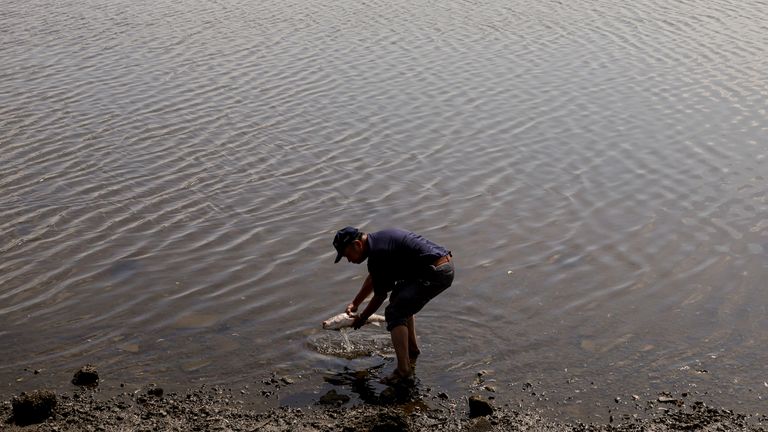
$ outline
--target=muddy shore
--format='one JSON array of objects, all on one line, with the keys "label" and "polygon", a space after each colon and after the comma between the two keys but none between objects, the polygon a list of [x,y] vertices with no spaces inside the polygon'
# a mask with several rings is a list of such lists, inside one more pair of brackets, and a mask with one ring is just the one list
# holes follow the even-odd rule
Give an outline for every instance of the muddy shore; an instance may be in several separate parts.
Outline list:
[{"label": "muddy shore", "polygon": [[[329,391],[314,403],[302,408],[278,407],[264,410],[254,409],[244,397],[244,391],[205,385],[182,392],[167,392],[152,383],[142,388],[110,395],[98,387],[98,381],[89,385],[72,386],[72,391],[55,393],[44,389],[18,395],[0,404],[0,429],[10,431],[248,431],[330,431],[365,432],[438,430],[443,431],[698,431],[765,431],[768,419],[765,415],[743,415],[726,409],[709,406],[703,401],[663,394],[650,401],[635,401],[643,415],[616,414],[609,417],[605,423],[568,423],[548,419],[546,413],[532,407],[512,406],[499,402],[495,396],[470,393],[456,397],[411,385],[395,385],[387,388],[374,399],[358,402],[350,401],[343,389]],[[264,397],[271,397],[269,380],[265,380]]]}]

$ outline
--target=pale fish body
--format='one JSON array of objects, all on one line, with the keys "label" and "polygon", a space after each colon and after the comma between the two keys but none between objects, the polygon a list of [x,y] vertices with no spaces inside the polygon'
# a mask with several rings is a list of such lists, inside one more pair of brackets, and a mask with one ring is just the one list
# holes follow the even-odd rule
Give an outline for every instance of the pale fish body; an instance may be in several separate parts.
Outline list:
[{"label": "pale fish body", "polygon": [[[351,327],[357,315],[350,315],[345,312],[332,317],[322,322],[323,329],[330,330],[339,330],[347,327]],[[371,324],[378,325],[383,322],[385,322],[385,317],[377,314],[373,314],[366,320],[366,324]]]}]

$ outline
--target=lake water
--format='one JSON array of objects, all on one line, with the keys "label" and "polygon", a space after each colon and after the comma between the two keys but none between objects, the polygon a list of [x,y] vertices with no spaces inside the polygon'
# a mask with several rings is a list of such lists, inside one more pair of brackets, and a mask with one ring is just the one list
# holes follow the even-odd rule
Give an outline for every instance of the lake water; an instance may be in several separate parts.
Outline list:
[{"label": "lake water", "polygon": [[454,285],[417,316],[423,351],[417,372],[422,385],[458,396],[476,388],[480,369],[501,401],[529,400],[569,419],[608,414],[594,404],[637,395],[654,400],[658,391],[689,392],[744,412],[764,410],[768,389],[768,297],[765,280],[768,269],[768,6],[765,1],[459,1],[244,1],[8,0],[0,16],[0,378],[3,397],[45,385],[67,390],[72,373],[86,362],[98,365],[106,388],[157,383],[169,389],[211,384],[254,389],[273,371],[297,382],[266,403],[302,405],[329,389],[324,376],[392,362],[385,331],[372,329],[350,334],[353,344],[373,340],[381,350],[353,360],[318,349],[342,338],[320,329],[320,321],[342,311],[365,277],[365,267],[333,262],[332,235],[347,224],[370,231],[395,226],[415,231],[453,250],[457,271]]}]

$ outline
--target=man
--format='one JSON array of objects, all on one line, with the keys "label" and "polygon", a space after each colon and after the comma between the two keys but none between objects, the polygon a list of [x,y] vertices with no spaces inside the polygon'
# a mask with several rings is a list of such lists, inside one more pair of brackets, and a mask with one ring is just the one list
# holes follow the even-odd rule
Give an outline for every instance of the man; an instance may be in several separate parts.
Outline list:
[{"label": "man", "polygon": [[344,256],[350,263],[361,264],[367,259],[368,274],[358,293],[345,310],[350,314],[356,312],[361,303],[373,292],[373,296],[352,326],[357,330],[380,307],[391,291],[389,304],[385,309],[385,317],[397,359],[397,368],[384,382],[389,382],[411,378],[413,373],[412,365],[421,352],[417,343],[414,316],[432,299],[451,285],[454,277],[454,267],[450,251],[414,233],[399,229],[388,229],[366,234],[353,227],[345,227],[336,233],[333,244],[337,252],[336,263]]}]

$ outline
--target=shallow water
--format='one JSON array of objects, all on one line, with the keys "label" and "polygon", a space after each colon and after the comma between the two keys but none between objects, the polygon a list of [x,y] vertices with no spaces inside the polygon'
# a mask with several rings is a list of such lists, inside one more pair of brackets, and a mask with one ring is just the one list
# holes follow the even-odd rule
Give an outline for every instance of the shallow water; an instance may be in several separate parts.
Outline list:
[{"label": "shallow water", "polygon": [[417,317],[423,350],[418,369],[420,382],[456,395],[471,387],[480,368],[492,374],[500,398],[514,399],[524,382],[571,399],[558,409],[564,417],[593,416],[592,402],[671,389],[699,392],[736,409],[759,410],[768,391],[763,366],[768,358],[768,295],[764,288],[768,242],[767,134],[768,124],[768,4],[761,1],[487,1],[154,1],[11,1],[0,15],[0,239],[0,380],[7,395],[51,381],[65,383],[84,362],[97,363],[109,385],[158,382],[168,387],[208,383],[250,385],[272,371],[304,377],[294,389],[320,389],[323,374],[357,368],[355,361],[313,349],[323,319],[341,311],[363,281],[364,267],[333,263],[332,232],[351,223],[369,231],[391,226],[407,227],[453,250],[457,271],[454,284]]}]

